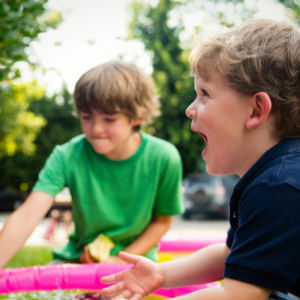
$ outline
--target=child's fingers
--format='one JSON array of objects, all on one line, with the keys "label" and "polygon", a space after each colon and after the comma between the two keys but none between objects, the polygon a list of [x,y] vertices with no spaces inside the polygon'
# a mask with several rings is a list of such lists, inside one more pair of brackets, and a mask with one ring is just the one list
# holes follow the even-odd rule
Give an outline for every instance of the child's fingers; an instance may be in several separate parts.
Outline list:
[{"label": "child's fingers", "polygon": [[112,294],[124,291],[125,289],[125,284],[122,282],[119,283],[115,285],[110,286],[101,290],[101,293],[104,294]]},{"label": "child's fingers", "polygon": [[133,296],[132,292],[128,291],[130,290],[125,290],[121,296],[120,294],[120,299],[121,297],[124,298],[128,299]]},{"label": "child's fingers", "polygon": [[142,298],[142,296],[138,294],[134,294],[133,297],[130,298],[130,300],[141,300]]},{"label": "child's fingers", "polygon": [[121,281],[123,279],[123,275],[124,271],[111,275],[107,276],[103,276],[100,281],[103,283],[113,283]]},{"label": "child's fingers", "polygon": [[[115,298],[111,299],[112,300],[141,300],[142,298],[142,296],[138,294],[134,294],[134,296],[130,291],[126,290],[123,294],[120,295]],[[127,295],[127,291],[129,292]]]},{"label": "child's fingers", "polygon": [[128,263],[133,264],[135,265],[140,259],[142,257],[135,255],[129,254],[125,252],[121,252],[123,251],[119,252],[119,258]]},{"label": "child's fingers", "polygon": [[89,260],[89,256],[86,250],[86,247],[84,247],[84,249],[80,257],[80,262],[83,263],[90,263]]},{"label": "child's fingers", "polygon": [[89,254],[88,246],[85,246],[82,254],[80,258],[80,261],[83,263],[95,263],[95,261],[93,261]]},{"label": "child's fingers", "polygon": [[85,258],[87,263],[95,263],[95,262],[91,257],[89,253],[89,251],[88,246],[85,246],[84,250],[85,254]]}]

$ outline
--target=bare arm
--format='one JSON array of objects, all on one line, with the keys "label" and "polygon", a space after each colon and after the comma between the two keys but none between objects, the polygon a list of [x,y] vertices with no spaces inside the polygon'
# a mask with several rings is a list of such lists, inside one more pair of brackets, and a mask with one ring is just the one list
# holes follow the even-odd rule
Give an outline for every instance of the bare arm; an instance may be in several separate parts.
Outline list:
[{"label": "bare arm", "polygon": [[[217,281],[223,278],[225,264],[224,264],[226,257],[230,254],[230,250],[225,244],[216,244],[207,247],[185,258],[171,262],[168,262],[162,265],[162,272],[165,279],[163,286],[168,288],[174,286],[184,286],[194,284],[199,284]],[[222,288],[208,288],[191,294],[176,298],[179,300],[196,300],[200,299],[207,300],[241,300],[267,300],[272,290],[244,282],[228,278],[225,278]]]},{"label": "bare arm", "polygon": [[223,286],[219,288],[209,288],[205,289],[189,294],[173,299],[180,300],[231,300],[267,300],[272,290],[233,279],[225,278],[224,281]]},{"label": "bare arm", "polygon": [[146,228],[141,235],[124,249],[123,251],[131,254],[140,255],[144,255],[154,247],[159,241],[163,235],[167,232],[171,225],[173,218],[172,216],[154,216],[153,220]]},{"label": "bare arm", "polygon": [[[165,277],[164,287],[179,286],[194,284],[208,283],[222,279],[224,271],[225,265],[224,263],[226,258],[230,253],[230,249],[225,244],[216,244],[207,247],[181,260],[176,261],[172,264],[163,266],[162,270]],[[222,288],[210,288],[177,298],[179,300],[196,300],[200,299],[207,300],[241,300],[267,300],[272,290],[244,282],[228,278],[225,278]],[[182,270],[181,273],[175,270]],[[187,267],[185,269],[184,265],[185,263]]]},{"label": "bare arm", "polygon": [[[123,251],[131,254],[140,255],[144,255],[156,245],[161,238],[167,231],[170,227],[173,217],[171,216],[155,216],[152,222],[150,223],[139,237],[126,247]],[[83,263],[94,263],[95,261],[90,257],[89,253],[88,246],[85,246],[82,254],[79,260]],[[124,262],[116,256],[110,256],[106,262],[106,263],[119,264]]]},{"label": "bare arm", "polygon": [[54,197],[42,192],[36,192],[31,193],[27,199],[21,207],[10,215],[0,233],[0,268],[3,268],[6,264],[17,252],[24,244],[27,239],[33,231],[35,227],[48,211],[52,205]]},{"label": "bare arm", "polygon": [[[138,300],[161,287],[169,288],[176,286],[181,286],[211,282],[222,278],[224,269],[224,261],[230,251],[225,244],[215,244],[199,251],[193,254],[188,257],[173,261],[156,264],[146,258],[120,253],[120,257],[130,263],[134,264],[133,268],[119,273],[102,278],[101,281],[106,283],[115,282],[119,283],[102,290],[103,294],[108,294],[123,291],[122,295],[118,298],[124,297],[125,299]],[[173,299],[184,300],[241,300],[267,300],[271,290],[244,282],[227,278],[225,278],[223,286],[219,288],[209,288],[192,293]]]},{"label": "bare arm", "polygon": [[230,251],[226,244],[213,244],[181,259],[176,260],[159,264],[165,280],[164,285],[166,288],[206,283],[223,279],[225,264],[225,258],[229,255]]}]

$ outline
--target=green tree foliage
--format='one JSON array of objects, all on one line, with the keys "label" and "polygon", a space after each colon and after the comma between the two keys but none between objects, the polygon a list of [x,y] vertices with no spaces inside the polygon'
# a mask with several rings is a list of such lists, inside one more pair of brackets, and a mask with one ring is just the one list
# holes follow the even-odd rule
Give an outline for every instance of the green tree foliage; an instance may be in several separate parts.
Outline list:
[{"label": "green tree foliage", "polygon": [[61,95],[55,95],[50,98],[44,96],[38,101],[33,101],[28,108],[28,112],[37,115],[41,115],[47,120],[47,124],[38,135],[35,141],[36,149],[35,154],[31,156],[26,156],[22,153],[18,152],[12,157],[7,156],[0,159],[0,188],[10,189],[10,190],[27,192],[31,190],[36,181],[39,172],[55,146],[66,142],[75,136],[81,133],[79,119],[74,114],[74,110],[71,95],[65,87]]},{"label": "green tree foliage", "polygon": [[300,24],[300,1],[296,0],[279,0],[279,2],[283,4],[287,9],[286,13],[288,17],[295,21],[299,24]]},{"label": "green tree foliage", "polygon": [[[189,104],[195,99],[196,95],[194,88],[194,79],[190,74],[190,67],[188,61],[190,50],[182,46],[184,42],[180,40],[180,35],[185,29],[180,16],[186,12],[195,10],[195,9],[208,11],[216,20],[222,18],[225,25],[231,25],[232,21],[227,21],[225,13],[221,6],[216,5],[222,3],[227,7],[227,0],[214,0],[203,3],[199,6],[195,1],[187,0],[180,1],[164,0],[159,0],[157,4],[152,6],[142,1],[135,1],[131,3],[129,7],[132,19],[129,25],[129,34],[128,39],[136,39],[141,40],[152,59],[153,65],[153,77],[160,95],[162,116],[157,119],[152,126],[148,128],[148,132],[173,143],[178,149],[182,157],[184,169],[184,175],[204,166],[204,164],[201,158],[201,153],[204,147],[204,142],[201,136],[191,131],[191,120],[186,117],[185,111]],[[253,12],[245,9],[243,5],[237,1],[230,1],[233,13],[231,19],[234,20],[234,13],[243,19],[251,16]],[[178,18],[177,24],[172,26],[170,21],[174,13]]]},{"label": "green tree foliage", "polygon": [[46,121],[41,115],[36,115],[32,112],[27,110],[30,103],[42,98],[45,93],[44,87],[39,86],[36,81],[26,83],[17,83],[9,82],[10,94],[3,97],[0,96],[1,103],[0,106],[0,157],[6,155],[13,156],[18,150],[22,151],[25,155],[32,155],[35,151],[36,147],[33,143],[41,127],[45,126]]},{"label": "green tree foliage", "polygon": [[[56,12],[45,9],[46,0],[2,0],[0,3],[0,142],[0,157],[7,155],[13,156],[18,151],[22,151],[26,155],[34,153],[35,148],[33,142],[41,127],[47,123],[41,116],[37,116],[27,110],[30,104],[27,100],[27,95],[31,100],[41,98],[41,89],[35,80],[30,86],[20,85],[18,79],[21,73],[17,63],[21,61],[28,62],[34,70],[35,64],[30,61],[29,48],[29,43],[33,40],[37,38],[38,34],[44,32],[49,28],[54,28],[61,22],[61,15]],[[26,92],[22,96],[22,89]]]},{"label": "green tree foliage", "polygon": [[185,112],[186,108],[195,99],[194,81],[190,74],[190,70],[187,59],[189,54],[187,50],[183,50],[180,46],[179,34],[183,30],[183,26],[171,27],[168,24],[168,14],[179,4],[170,0],[160,0],[157,6],[153,7],[142,2],[133,2],[131,5],[132,21],[129,25],[130,30],[130,34],[129,38],[137,38],[141,40],[153,58],[153,78],[156,84],[160,96],[162,116],[156,119],[152,127],[148,128],[148,132],[173,143],[178,149],[181,155],[184,166],[184,173],[194,170],[195,166],[204,144],[203,139],[198,135],[191,132],[191,121],[186,117]]}]

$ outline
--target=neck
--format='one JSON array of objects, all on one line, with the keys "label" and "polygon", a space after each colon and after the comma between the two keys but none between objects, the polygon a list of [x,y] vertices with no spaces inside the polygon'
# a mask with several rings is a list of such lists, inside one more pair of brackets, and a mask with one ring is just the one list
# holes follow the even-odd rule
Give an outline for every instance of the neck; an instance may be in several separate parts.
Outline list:
[{"label": "neck", "polygon": [[112,152],[105,155],[108,158],[112,160],[123,160],[127,159],[133,155],[137,152],[141,144],[142,140],[142,138],[139,132],[134,132],[128,136],[126,140],[117,148]]},{"label": "neck", "polygon": [[250,139],[248,143],[246,143],[247,147],[247,149],[245,149],[245,155],[243,161],[237,174],[241,177],[243,177],[248,170],[257,162],[262,155],[270,149],[281,141],[279,138],[273,136],[267,135],[263,135],[259,136],[256,136],[251,139]]}]

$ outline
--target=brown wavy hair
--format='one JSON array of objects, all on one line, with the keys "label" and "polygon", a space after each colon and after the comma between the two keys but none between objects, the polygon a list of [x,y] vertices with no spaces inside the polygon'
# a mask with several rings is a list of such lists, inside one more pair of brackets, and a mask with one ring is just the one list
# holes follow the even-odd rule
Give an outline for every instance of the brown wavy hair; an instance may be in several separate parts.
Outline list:
[{"label": "brown wavy hair", "polygon": [[271,112],[275,117],[276,122],[274,130],[274,134],[281,139],[300,137],[300,34],[298,29],[291,25],[284,22],[262,19],[253,19],[245,21],[241,24],[226,31],[219,31],[207,38],[199,36],[195,38],[195,45],[189,58],[193,75],[196,73],[202,76],[208,76],[208,70],[212,67],[218,70],[228,85],[234,89],[247,95],[253,95],[259,92],[266,92],[272,100],[272,108]]},{"label": "brown wavy hair", "polygon": [[[74,93],[75,105],[77,112],[89,113],[93,110],[99,111],[106,114],[124,113],[130,120],[144,118],[143,123],[150,123],[153,117],[160,115],[159,109],[160,105],[157,95],[155,93],[155,86],[152,78],[145,73],[134,64],[118,60],[116,61],[110,61],[99,65],[91,69],[82,75],[76,84]],[[141,126],[137,126],[133,130],[139,130]]]}]

